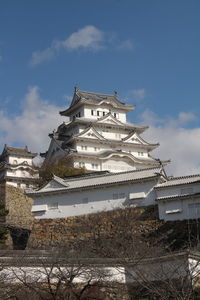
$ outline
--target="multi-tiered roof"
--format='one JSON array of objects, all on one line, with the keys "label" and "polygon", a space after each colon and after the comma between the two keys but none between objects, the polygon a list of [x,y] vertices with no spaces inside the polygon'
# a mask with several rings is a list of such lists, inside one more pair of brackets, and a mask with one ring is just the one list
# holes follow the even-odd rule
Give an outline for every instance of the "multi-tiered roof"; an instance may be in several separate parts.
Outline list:
[{"label": "multi-tiered roof", "polygon": [[37,155],[37,153],[33,153],[28,150],[27,146],[23,148],[17,147],[12,147],[5,145],[1,155],[0,156],[0,183],[5,183],[16,187],[20,187],[24,189],[29,187],[33,187],[37,186],[38,176],[38,172],[33,165],[33,160]]},{"label": "multi-tiered roof", "polygon": [[98,171],[107,170],[114,172],[118,172],[159,166],[160,162],[151,156],[149,152],[157,148],[159,144],[147,143],[140,135],[149,127],[135,124],[128,122],[126,118],[126,114],[136,107],[133,105],[128,105],[119,100],[116,92],[112,95],[99,94],[82,91],[75,89],[73,98],[69,108],[59,113],[63,116],[69,117],[69,121],[62,124],[58,127],[57,131],[50,134],[52,140],[48,151],[46,154],[46,163],[67,155],[73,166],[78,167],[86,167],[86,169]]}]

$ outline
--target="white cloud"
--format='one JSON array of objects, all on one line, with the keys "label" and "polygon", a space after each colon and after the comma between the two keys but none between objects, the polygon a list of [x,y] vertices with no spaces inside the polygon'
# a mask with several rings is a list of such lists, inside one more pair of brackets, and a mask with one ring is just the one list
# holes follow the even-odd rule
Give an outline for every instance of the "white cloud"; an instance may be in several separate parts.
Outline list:
[{"label": "white cloud", "polygon": [[104,34],[103,32],[94,26],[90,25],[84,27],[76,32],[72,33],[66,40],[62,41],[53,41],[51,45],[51,46],[46,49],[41,51],[37,51],[32,54],[31,63],[32,67],[43,62],[51,59],[57,55],[60,50],[64,49],[69,51],[70,50],[76,50],[80,49],[91,50],[99,50],[103,48]]},{"label": "white cloud", "polygon": [[150,128],[144,133],[144,137],[151,142],[159,142],[160,144],[157,150],[153,151],[152,154],[154,157],[158,157],[164,160],[171,159],[171,162],[167,168],[168,174],[171,175],[179,175],[177,176],[188,174],[200,173],[200,156],[199,152],[200,148],[200,128],[184,128],[188,122],[193,121],[196,117],[192,113],[180,112],[178,118],[175,120],[168,117],[163,119],[159,119],[154,113],[150,111],[146,111],[142,116],[142,120],[144,124],[150,125]]},{"label": "white cloud", "polygon": [[132,100],[136,101],[143,100],[146,96],[146,92],[144,88],[140,89],[134,89],[129,91],[127,97],[130,101]]},{"label": "white cloud", "polygon": [[31,87],[26,94],[22,104],[23,109],[20,115],[14,116],[7,116],[4,111],[0,111],[0,142],[2,146],[6,143],[10,145],[19,145],[23,146],[27,145],[31,151],[41,152],[39,151],[46,151],[48,147],[50,139],[49,139],[48,135],[53,129],[57,129],[57,126],[67,119],[59,116],[59,111],[64,109],[64,108],[51,104],[46,100],[42,99],[40,96],[38,87]]},{"label": "white cloud", "polygon": [[52,46],[42,51],[39,51],[33,52],[30,64],[33,66],[37,65],[45,61],[51,60],[52,58],[56,56],[56,48],[55,50]]},{"label": "white cloud", "polygon": [[103,47],[102,43],[104,39],[104,35],[103,32],[98,29],[94,26],[90,26],[87,26],[72,34],[71,35],[68,39],[63,42],[62,42],[61,46],[65,47],[66,49],[75,50],[80,48],[84,48],[88,49],[97,50],[101,49]]},{"label": "white cloud", "polygon": [[31,66],[35,66],[45,61],[51,60],[58,55],[61,50],[70,51],[79,50],[96,51],[111,47],[123,50],[133,50],[133,44],[131,40],[122,41],[117,38],[116,34],[110,33],[105,33],[96,27],[92,25],[88,25],[84,27],[73,33],[65,40],[59,40],[53,41],[51,45],[47,48],[43,50],[33,52],[30,63]]},{"label": "white cloud", "polygon": [[134,45],[132,41],[130,40],[127,40],[120,42],[118,46],[118,49],[123,50],[133,50],[134,49]]}]

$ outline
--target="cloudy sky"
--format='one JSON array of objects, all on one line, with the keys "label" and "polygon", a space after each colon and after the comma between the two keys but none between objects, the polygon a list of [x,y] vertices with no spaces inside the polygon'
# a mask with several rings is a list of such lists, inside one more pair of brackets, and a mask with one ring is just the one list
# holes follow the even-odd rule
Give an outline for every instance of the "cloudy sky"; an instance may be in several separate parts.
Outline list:
[{"label": "cloudy sky", "polygon": [[152,154],[163,159],[171,159],[171,164],[168,170],[169,174],[179,175],[193,173],[200,173],[200,31],[200,0],[83,0],[27,0],[0,0],[0,151],[4,144],[20,146],[28,145],[31,150],[39,152],[47,149],[49,142],[48,134],[64,120],[58,113],[69,105],[74,86],[78,85],[79,89],[103,93],[112,93],[117,89],[120,99],[130,104],[136,104],[136,109],[128,115],[129,121],[151,126],[143,136],[149,141],[160,143],[160,147]]}]

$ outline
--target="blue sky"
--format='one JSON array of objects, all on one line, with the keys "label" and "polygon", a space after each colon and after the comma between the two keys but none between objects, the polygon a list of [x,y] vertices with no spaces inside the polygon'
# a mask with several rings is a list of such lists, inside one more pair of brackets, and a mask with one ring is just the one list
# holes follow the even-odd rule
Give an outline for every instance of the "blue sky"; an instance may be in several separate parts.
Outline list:
[{"label": "blue sky", "polygon": [[4,143],[22,146],[26,144],[33,150],[38,152],[46,150],[49,142],[47,134],[62,121],[58,114],[58,110],[67,106],[75,84],[81,89],[103,93],[112,93],[117,90],[120,98],[126,102],[137,104],[136,110],[129,114],[129,120],[133,122],[142,122],[151,126],[145,136],[151,140],[160,142],[161,146],[158,155],[162,158],[172,158],[173,162],[170,172],[180,173],[191,172],[199,172],[200,162],[200,138],[200,108],[199,104],[200,96],[200,0],[108,0],[104,1],[90,0],[58,0],[17,0],[0,0],[0,139],[1,149]]}]

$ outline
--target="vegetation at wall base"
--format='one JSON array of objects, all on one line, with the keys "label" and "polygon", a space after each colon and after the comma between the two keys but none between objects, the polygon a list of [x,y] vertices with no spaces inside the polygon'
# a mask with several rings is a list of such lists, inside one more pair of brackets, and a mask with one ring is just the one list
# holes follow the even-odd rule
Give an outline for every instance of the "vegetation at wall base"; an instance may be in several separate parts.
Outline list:
[{"label": "vegetation at wall base", "polygon": [[40,168],[39,169],[39,178],[40,176],[39,182],[39,186],[41,186],[45,184],[51,180],[53,175],[55,175],[61,178],[64,178],[70,176],[85,174],[86,173],[86,169],[84,168],[77,168],[71,167],[69,162],[68,158],[65,157],[53,163],[43,166]]}]

